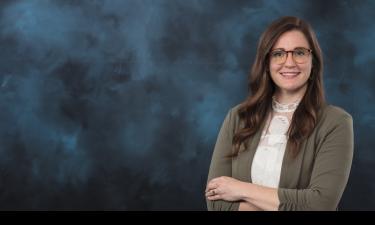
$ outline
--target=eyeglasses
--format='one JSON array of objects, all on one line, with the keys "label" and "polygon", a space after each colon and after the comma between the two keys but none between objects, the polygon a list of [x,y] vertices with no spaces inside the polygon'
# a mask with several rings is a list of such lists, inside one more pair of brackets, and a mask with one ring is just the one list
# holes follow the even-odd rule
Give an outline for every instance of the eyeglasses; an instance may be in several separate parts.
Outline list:
[{"label": "eyeglasses", "polygon": [[310,57],[312,50],[301,47],[300,47],[290,51],[286,51],[281,49],[277,49],[270,52],[270,57],[271,63],[279,64],[280,65],[285,63],[287,59],[288,53],[291,52],[292,54],[293,60],[297,63],[304,63],[308,61]]}]

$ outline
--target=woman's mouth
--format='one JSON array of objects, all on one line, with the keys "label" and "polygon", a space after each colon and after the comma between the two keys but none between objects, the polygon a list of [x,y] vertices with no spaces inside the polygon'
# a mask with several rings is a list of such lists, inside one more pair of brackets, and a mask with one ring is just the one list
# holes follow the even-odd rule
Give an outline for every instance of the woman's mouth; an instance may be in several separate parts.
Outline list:
[{"label": "woman's mouth", "polygon": [[281,76],[286,79],[292,79],[298,76],[301,72],[280,72]]}]

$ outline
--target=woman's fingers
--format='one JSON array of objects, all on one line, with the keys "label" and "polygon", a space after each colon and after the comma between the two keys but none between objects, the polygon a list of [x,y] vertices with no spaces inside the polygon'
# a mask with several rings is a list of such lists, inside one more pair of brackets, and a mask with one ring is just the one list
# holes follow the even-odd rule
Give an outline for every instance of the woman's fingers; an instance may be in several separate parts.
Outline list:
[{"label": "woman's fingers", "polygon": [[214,189],[210,190],[205,193],[206,197],[211,196],[213,196],[217,194],[217,189]]},{"label": "woman's fingers", "polygon": [[222,199],[221,195],[217,194],[214,195],[206,197],[208,198],[206,199],[213,201],[214,200],[218,200]]},{"label": "woman's fingers", "polygon": [[207,192],[213,189],[218,188],[219,185],[216,181],[216,179],[214,179],[210,181],[207,185],[205,192]]}]

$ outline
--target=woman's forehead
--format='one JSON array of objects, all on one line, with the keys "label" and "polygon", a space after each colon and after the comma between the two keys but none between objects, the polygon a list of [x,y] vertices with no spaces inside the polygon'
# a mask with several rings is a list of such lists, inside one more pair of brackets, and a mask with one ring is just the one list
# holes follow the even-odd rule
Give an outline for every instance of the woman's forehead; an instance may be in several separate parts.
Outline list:
[{"label": "woman's forehead", "polygon": [[282,34],[278,39],[273,47],[273,49],[281,48],[282,49],[288,50],[292,50],[299,47],[310,48],[308,41],[304,34],[301,31],[297,30],[291,30],[293,31],[288,31]]}]

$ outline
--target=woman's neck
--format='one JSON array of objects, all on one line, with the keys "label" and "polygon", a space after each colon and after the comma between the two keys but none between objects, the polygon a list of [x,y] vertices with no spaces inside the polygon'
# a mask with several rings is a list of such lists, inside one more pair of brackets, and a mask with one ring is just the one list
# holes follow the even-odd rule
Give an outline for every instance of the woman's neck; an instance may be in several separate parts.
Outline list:
[{"label": "woman's neck", "polygon": [[275,100],[280,103],[283,104],[287,104],[294,103],[301,100],[303,97],[305,93],[306,89],[303,89],[297,92],[293,92],[281,91],[283,90],[276,91],[275,96]]}]

